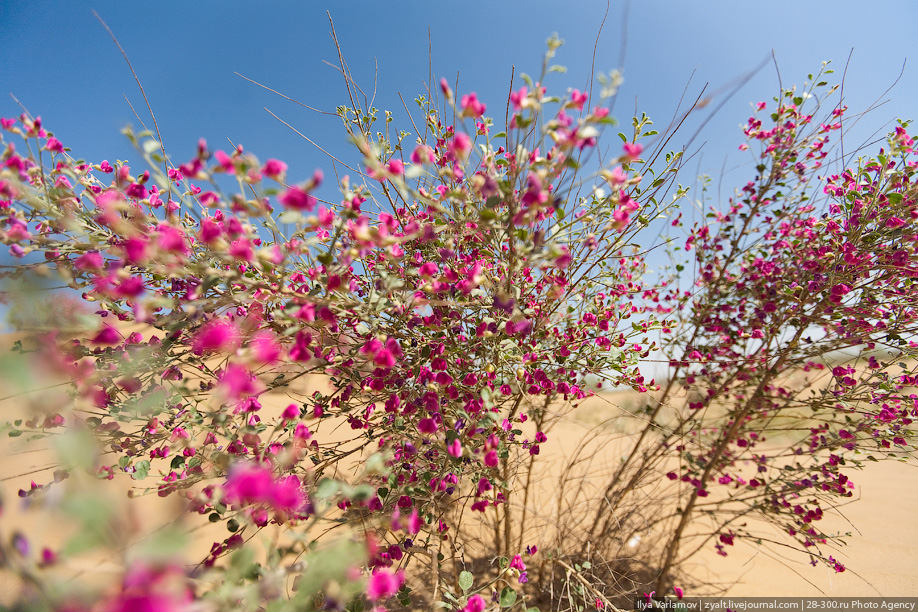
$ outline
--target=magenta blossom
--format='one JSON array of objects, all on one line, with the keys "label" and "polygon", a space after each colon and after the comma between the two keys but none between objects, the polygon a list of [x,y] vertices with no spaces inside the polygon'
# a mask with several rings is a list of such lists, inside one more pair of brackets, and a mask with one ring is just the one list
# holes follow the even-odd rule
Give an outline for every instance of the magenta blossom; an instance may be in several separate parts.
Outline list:
[{"label": "magenta blossom", "polygon": [[262,169],[263,174],[268,177],[277,180],[283,176],[288,168],[287,164],[279,160],[273,159],[268,159]]},{"label": "magenta blossom", "polygon": [[461,98],[461,104],[464,116],[479,117],[483,115],[487,106],[479,101],[476,94],[473,91],[472,93],[465,95]]},{"label": "magenta blossom", "polygon": [[396,593],[404,581],[404,570],[399,570],[395,574],[384,569],[377,569],[371,576],[368,582],[366,591],[368,598],[374,601],[387,599]]},{"label": "magenta blossom", "polygon": [[202,328],[195,336],[193,344],[193,352],[197,355],[202,355],[204,352],[234,350],[238,343],[239,333],[233,324],[226,321],[220,321],[216,320],[206,324]]},{"label": "magenta blossom", "polygon": [[184,584],[185,576],[177,566],[155,568],[139,563],[133,566],[124,577],[121,590],[106,601],[99,609],[105,612],[185,612],[193,609],[193,592]]},{"label": "magenta blossom", "polygon": [[302,489],[298,476],[292,475],[276,479],[269,468],[245,463],[233,466],[223,487],[226,503],[247,505],[251,504],[272,506],[275,510],[290,513],[300,513],[307,502]]},{"label": "magenta blossom", "polygon": [[318,201],[303,189],[299,187],[293,187],[282,194],[279,198],[280,203],[286,207],[291,209],[303,211],[312,211]]},{"label": "magenta blossom", "polygon": [[463,609],[463,612],[483,612],[487,606],[485,599],[480,595],[476,594],[469,597],[468,601],[466,605]]},{"label": "magenta blossom", "polygon": [[622,146],[625,154],[624,157],[629,161],[634,161],[639,157],[643,150],[643,146],[638,143],[626,143]]}]

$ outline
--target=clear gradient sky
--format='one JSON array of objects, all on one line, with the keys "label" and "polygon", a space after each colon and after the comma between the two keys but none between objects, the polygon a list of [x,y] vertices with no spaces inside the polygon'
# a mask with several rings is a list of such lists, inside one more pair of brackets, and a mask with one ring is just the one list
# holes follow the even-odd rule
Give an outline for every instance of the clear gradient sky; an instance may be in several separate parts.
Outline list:
[{"label": "clear gradient sky", "polygon": [[[118,131],[127,123],[138,124],[124,94],[145,121],[149,118],[135,82],[116,46],[91,12],[94,8],[119,38],[145,88],[170,155],[179,163],[189,159],[200,136],[215,148],[228,148],[228,138],[264,159],[275,156],[291,164],[290,179],[303,180],[318,166],[330,174],[330,161],[263,110],[266,106],[330,151],[354,159],[337,118],[308,111],[238,77],[236,71],[315,107],[329,111],[347,100],[341,76],[322,61],[338,63],[326,11],[331,12],[344,53],[358,82],[370,92],[378,69],[376,107],[395,111],[398,123],[406,124],[398,92],[410,103],[423,90],[428,76],[428,43],[435,78],[459,79],[460,92],[475,91],[491,110],[504,108],[511,69],[537,75],[546,40],[555,31],[565,42],[555,61],[568,67],[567,74],[554,74],[548,84],[557,92],[587,85],[593,48],[606,7],[605,0],[574,0],[566,3],[541,0],[339,2],[297,1],[0,0],[0,116],[16,116],[22,111],[7,93],[11,93],[80,157],[93,161],[138,158]],[[861,2],[842,0],[721,1],[649,0],[613,1],[595,53],[597,72],[623,66],[625,81],[613,113],[626,123],[635,106],[666,126],[687,83],[692,97],[708,82],[710,92],[724,91],[775,54],[784,84],[800,83],[825,60],[834,60],[839,77],[853,48],[844,94],[851,110],[865,110],[879,97],[890,101],[861,123],[854,135],[861,141],[890,129],[893,117],[918,117],[918,66],[907,65],[898,86],[883,97],[918,44],[908,30],[918,19],[918,4],[912,0]],[[727,155],[730,186],[746,182],[748,171],[736,170],[750,159],[736,154],[742,135],[737,126],[748,117],[751,101],[768,100],[777,92],[777,71],[767,62],[710,121],[692,146],[706,143],[696,171],[719,173]],[[684,131],[680,145],[696,131],[692,126]]]},{"label": "clear gradient sky", "polygon": [[[434,78],[459,79],[459,93],[475,91],[497,116],[502,116],[512,70],[538,75],[546,39],[555,32],[566,41],[554,60],[569,72],[551,75],[548,85],[554,93],[587,86],[594,48],[607,5],[605,0],[376,1],[324,2],[309,0],[185,0],[0,0],[0,116],[17,116],[22,112],[10,92],[78,157],[97,163],[103,159],[140,161],[119,131],[130,122],[140,129],[125,95],[146,123],[148,115],[137,85],[113,41],[91,12],[94,8],[118,37],[143,84],[159,124],[167,151],[177,164],[190,159],[201,136],[214,148],[229,149],[228,139],[263,159],[274,157],[288,162],[290,181],[305,180],[317,167],[334,176],[329,159],[263,110],[269,108],[333,154],[352,162],[356,159],[337,118],[306,110],[238,77],[236,71],[316,108],[330,111],[348,101],[342,77],[324,62],[338,63],[326,10],[331,13],[344,54],[357,81],[370,93],[376,76],[376,107],[395,111],[396,125],[408,126],[398,93],[409,103],[426,88],[431,59]],[[778,72],[771,60],[773,51],[784,85],[800,84],[826,60],[833,60],[839,80],[853,48],[843,95],[853,114],[887,101],[850,131],[845,149],[876,139],[892,128],[894,117],[918,118],[918,65],[907,65],[897,85],[888,93],[907,59],[918,60],[918,44],[910,31],[918,19],[916,0],[879,0],[870,3],[847,0],[632,0],[613,0],[594,55],[597,72],[622,67],[625,81],[612,113],[627,124],[635,108],[655,119],[657,129],[667,125],[686,87],[691,101],[707,82],[709,94],[719,92],[704,111],[692,117],[671,148],[680,148],[719,104],[724,103],[691,145],[704,148],[679,182],[690,185],[698,173],[724,174],[724,197],[753,177],[752,156],[737,150],[751,102],[771,99],[778,92]],[[758,67],[752,77],[727,100],[726,93]]]}]

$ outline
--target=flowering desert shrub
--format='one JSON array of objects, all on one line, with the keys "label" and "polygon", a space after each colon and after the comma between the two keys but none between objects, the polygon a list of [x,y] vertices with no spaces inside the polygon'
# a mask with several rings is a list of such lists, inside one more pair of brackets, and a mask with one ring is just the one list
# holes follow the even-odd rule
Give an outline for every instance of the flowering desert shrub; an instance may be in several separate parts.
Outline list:
[{"label": "flowering desert shrub", "polygon": [[[243,148],[212,152],[203,140],[190,161],[171,161],[152,132],[128,133],[148,168],[79,160],[35,118],[3,119],[0,236],[17,262],[4,276],[58,278],[90,307],[65,329],[16,344],[17,366],[57,381],[67,394],[22,401],[27,414],[6,426],[10,437],[50,443],[57,457],[53,474],[19,492],[29,506],[70,513],[83,527],[62,549],[43,548],[13,524],[1,533],[3,566],[23,581],[21,605],[37,609],[294,610],[438,605],[454,610],[526,609],[535,604],[608,607],[617,594],[582,556],[632,528],[618,511],[647,483],[673,482],[654,528],[665,535],[653,575],[661,594],[685,555],[680,543],[700,537],[723,547],[748,534],[734,524],[749,512],[766,516],[818,562],[837,563],[819,547],[830,538],[816,527],[825,500],[851,494],[841,467],[909,445],[914,398],[906,395],[911,382],[915,212],[910,139],[902,128],[879,157],[838,174],[829,172],[828,139],[840,118],[819,125],[794,90],[779,98],[771,120],[751,118],[746,135],[760,148],[755,179],[691,230],[684,248],[694,253],[693,278],[647,282],[646,239],[665,223],[680,228],[679,152],[666,154],[647,117],[636,118],[609,165],[597,165],[595,152],[611,119],[600,95],[573,90],[554,98],[544,85],[557,41],[553,40],[541,76],[510,92],[502,130],[474,93],[457,94],[446,83],[418,98],[412,131],[395,131],[391,116],[352,101],[337,112],[359,158],[338,181],[339,199],[322,199],[322,172],[297,183],[279,159],[259,160]],[[576,404],[593,393],[597,385],[631,388],[651,399],[645,427],[601,494],[586,500],[587,526],[547,551],[527,527],[532,472],[561,404]],[[185,522],[142,537],[124,508],[143,495],[180,500]],[[85,570],[86,559],[103,557],[119,578],[76,589],[61,568]],[[671,360],[671,375],[660,385],[641,376],[639,361],[662,354]],[[562,602],[546,597],[554,566],[565,568],[569,596]],[[182,551],[186,533],[206,533],[210,550],[200,555]],[[132,499],[105,506],[92,497],[121,485]],[[793,432],[783,451],[764,445],[774,431]],[[754,478],[740,474],[749,459],[758,467]]]}]

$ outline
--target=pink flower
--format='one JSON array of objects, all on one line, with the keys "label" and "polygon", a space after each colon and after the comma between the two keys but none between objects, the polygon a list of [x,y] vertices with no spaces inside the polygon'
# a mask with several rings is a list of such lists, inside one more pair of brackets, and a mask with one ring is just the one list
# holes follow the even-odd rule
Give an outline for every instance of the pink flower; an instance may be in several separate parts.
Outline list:
[{"label": "pink flower", "polygon": [[410,534],[417,534],[420,530],[423,525],[423,522],[419,516],[418,512],[415,508],[411,514],[408,518],[407,523],[407,529]]},{"label": "pink flower", "polygon": [[411,154],[411,161],[416,164],[431,164],[435,162],[435,156],[433,151],[430,146],[421,144],[417,146]]},{"label": "pink flower", "polygon": [[105,325],[91,341],[96,344],[117,344],[121,342],[121,336],[113,327]]},{"label": "pink flower", "polygon": [[97,610],[104,612],[189,612],[194,609],[193,594],[187,586],[184,574],[177,566],[153,567],[138,562],[133,565],[124,578],[120,591],[106,599]]},{"label": "pink flower", "polygon": [[215,207],[220,203],[220,198],[218,194],[211,191],[207,191],[200,195],[199,200],[202,205],[206,207]]},{"label": "pink flower", "polygon": [[519,90],[510,94],[510,99],[516,111],[520,110],[523,106],[527,98],[528,92],[528,88],[524,86]]},{"label": "pink flower", "polygon": [[291,420],[295,419],[300,416],[300,412],[299,407],[295,404],[291,404],[286,407],[281,416],[282,419],[287,420]]},{"label": "pink flower", "polygon": [[485,599],[480,595],[476,594],[469,597],[468,601],[466,605],[463,609],[463,612],[483,612],[487,606]]},{"label": "pink flower", "polygon": [[99,252],[95,251],[85,253],[74,261],[74,268],[78,270],[101,270],[104,264],[104,260]]},{"label": "pink flower", "polygon": [[373,362],[382,368],[387,369],[392,368],[396,362],[395,356],[387,349],[381,349],[376,355]]},{"label": "pink flower", "polygon": [[157,229],[158,235],[157,245],[163,250],[169,252],[186,255],[190,252],[186,243],[186,236],[180,229],[161,223]]},{"label": "pink flower", "polygon": [[57,555],[54,551],[46,547],[41,550],[41,561],[40,566],[46,566],[53,565],[57,560]]},{"label": "pink flower", "polygon": [[147,197],[148,193],[147,189],[143,185],[139,183],[133,183],[127,187],[124,192],[128,197],[136,199],[143,199]]},{"label": "pink flower", "polygon": [[438,274],[439,272],[438,266],[432,262],[427,262],[420,266],[419,271],[420,276],[427,278],[431,277]]},{"label": "pink flower", "polygon": [[251,242],[247,239],[243,238],[238,240],[233,241],[228,249],[228,253],[235,258],[248,262],[252,261],[254,257],[254,251]]},{"label": "pink flower", "polygon": [[845,295],[851,291],[851,286],[841,283],[832,286],[832,294],[838,296]]},{"label": "pink flower", "polygon": [[400,358],[404,356],[401,346],[398,341],[394,338],[387,338],[385,345],[385,350],[392,354],[395,359]]},{"label": "pink flower", "polygon": [[462,446],[460,441],[457,437],[452,443],[448,444],[447,451],[450,456],[458,458],[462,456]]},{"label": "pink flower", "polygon": [[281,350],[275,341],[272,333],[268,331],[263,331],[255,334],[249,344],[255,359],[262,364],[272,364],[276,362],[280,355]]},{"label": "pink flower", "polygon": [[532,327],[531,321],[527,319],[523,319],[515,323],[507,321],[504,327],[504,332],[511,336],[519,333],[524,334],[528,334]]},{"label": "pink flower", "polygon": [[47,141],[45,147],[46,150],[57,153],[63,153],[63,145],[59,140],[54,137],[50,137]]},{"label": "pink flower", "polygon": [[387,167],[389,172],[393,175],[399,176],[403,174],[404,170],[404,165],[401,161],[396,159],[391,159],[388,163]]},{"label": "pink flower", "polygon": [[451,144],[451,148],[457,157],[462,157],[471,150],[471,142],[468,136],[464,132],[460,132],[455,135],[452,143]]},{"label": "pink flower", "polygon": [[464,116],[479,117],[485,113],[486,106],[478,100],[476,93],[473,92],[463,96],[461,100],[461,104]]},{"label": "pink flower", "polygon": [[453,97],[453,93],[447,82],[445,78],[441,78],[440,82],[440,86],[441,90],[448,100],[451,100]]},{"label": "pink flower", "polygon": [[271,471],[267,469],[248,464],[238,464],[231,470],[223,489],[225,494],[224,499],[228,504],[239,503],[243,504],[250,503],[260,503],[269,500],[274,481]]},{"label": "pink flower", "polygon": [[275,481],[268,503],[277,510],[293,513],[299,512],[303,507],[305,503],[305,497],[302,491],[302,485],[298,477],[294,475],[289,475]]},{"label": "pink flower", "polygon": [[279,200],[285,207],[296,210],[304,211],[312,211],[317,203],[317,200],[300,187],[292,187],[280,196]]},{"label": "pink flower", "polygon": [[568,247],[562,245],[561,250],[561,255],[558,256],[555,261],[555,266],[559,269],[563,269],[567,268],[570,264],[572,260]]},{"label": "pink flower", "polygon": [[223,231],[222,224],[209,217],[205,217],[201,220],[199,236],[202,242],[209,244],[217,240],[221,235]]},{"label": "pink flower", "polygon": [[122,280],[114,290],[114,294],[119,297],[128,298],[133,298],[138,296],[144,292],[144,285],[142,277],[129,277]]},{"label": "pink flower", "polygon": [[223,171],[230,172],[234,170],[234,163],[233,159],[222,150],[217,150],[214,154],[216,158],[219,165],[219,171]]},{"label": "pink flower", "polygon": [[232,468],[223,487],[226,503],[247,505],[252,504],[259,504],[271,506],[277,511],[292,513],[300,512],[306,503],[306,499],[299,478],[292,474],[275,480],[271,469],[247,463],[239,463]]},{"label": "pink flower", "polygon": [[131,264],[143,264],[146,260],[148,256],[147,249],[148,244],[145,239],[139,238],[128,238],[122,245],[125,255],[125,260]]},{"label": "pink flower", "polygon": [[433,419],[429,418],[424,418],[418,421],[417,427],[420,432],[424,434],[432,434],[437,431],[438,427]]},{"label": "pink flower", "polygon": [[622,170],[621,166],[617,166],[608,174],[608,181],[612,186],[617,187],[623,186],[625,182],[627,182],[628,178],[627,174]]},{"label": "pink flower", "polygon": [[227,396],[232,399],[239,399],[244,396],[252,395],[258,391],[260,386],[252,373],[246,367],[236,364],[230,364],[226,368],[219,376],[220,384]]},{"label": "pink flower", "polygon": [[273,179],[278,180],[284,175],[288,168],[287,164],[277,159],[268,159],[262,169],[263,174]]},{"label": "pink flower", "polygon": [[371,576],[368,582],[366,591],[368,598],[374,601],[387,599],[396,593],[399,589],[404,581],[404,571],[400,570],[394,573],[384,569],[377,569]]},{"label": "pink flower", "polygon": [[625,157],[629,162],[635,160],[639,157],[643,150],[643,146],[638,143],[626,143],[622,146],[625,153]]}]

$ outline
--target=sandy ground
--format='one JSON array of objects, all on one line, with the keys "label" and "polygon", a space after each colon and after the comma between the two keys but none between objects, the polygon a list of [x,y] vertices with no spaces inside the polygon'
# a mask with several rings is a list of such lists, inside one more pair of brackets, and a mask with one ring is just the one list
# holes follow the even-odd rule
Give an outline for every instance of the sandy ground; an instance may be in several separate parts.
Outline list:
[{"label": "sandy ground", "polygon": [[847,520],[834,516],[823,520],[840,532],[852,532],[847,545],[834,555],[847,567],[845,572],[839,574],[824,566],[811,567],[806,558],[798,553],[758,549],[738,543],[728,558],[719,557],[711,549],[697,559],[697,571],[700,576],[709,575],[711,584],[722,584],[730,595],[761,596],[790,595],[866,596],[918,596],[918,472],[914,466],[888,461],[870,465],[860,472],[852,472],[852,478],[858,486],[861,498],[839,509]]},{"label": "sandy ground", "polygon": [[[841,533],[852,532],[845,545],[830,553],[847,567],[845,572],[838,573],[822,565],[815,567],[810,565],[808,556],[786,548],[763,548],[737,539],[735,547],[728,548],[728,557],[719,556],[711,544],[688,562],[685,569],[701,581],[724,590],[727,596],[918,596],[918,466],[893,461],[868,464],[862,471],[853,470],[848,473],[856,485],[854,502],[838,508],[840,515],[826,516],[821,527],[827,532]],[[552,432],[551,443],[569,452],[583,443],[585,432],[593,425],[621,413],[615,406],[635,402],[634,398],[613,395],[607,399],[595,398],[581,406],[569,421],[562,423]],[[604,451],[614,456],[615,448]]]},{"label": "sandy ground", "polygon": [[[834,555],[849,569],[839,575],[823,566],[811,567],[806,556],[787,550],[762,549],[738,542],[727,559],[716,555],[712,545],[694,557],[686,568],[697,578],[732,595],[761,596],[808,596],[823,595],[850,596],[918,596],[918,474],[915,467],[886,461],[850,475],[857,485],[860,499],[840,509],[844,516],[826,519],[835,531],[853,531],[847,546]],[[3,438],[0,442],[0,491],[6,506],[0,518],[0,537],[8,539],[13,531],[20,529],[35,536],[33,546],[59,546],[79,529],[47,514],[29,515],[17,494],[20,489],[29,487],[31,480],[46,482],[51,472],[42,468],[53,463],[53,452],[43,443],[44,451],[34,451],[20,439]],[[622,396],[589,401],[551,432],[549,443],[545,445],[547,458],[568,456],[585,444],[588,432],[606,419],[621,414],[619,404],[635,401]],[[98,503],[125,509],[125,518],[140,540],[143,530],[155,529],[182,514],[176,498],[160,499],[154,496],[126,503],[125,486],[115,487],[108,496],[99,488]],[[593,455],[592,468],[599,474],[620,458],[621,446],[599,444],[588,452]],[[105,559],[95,559],[76,569],[82,576],[97,573],[108,576],[115,568]],[[0,403],[1,420],[13,419],[23,407],[22,399],[14,397]],[[9,600],[19,585],[0,572],[0,604]],[[214,539],[206,530],[194,533],[196,551],[205,550]],[[560,471],[563,461],[546,462]],[[547,474],[549,480],[556,480],[561,471]]]}]

